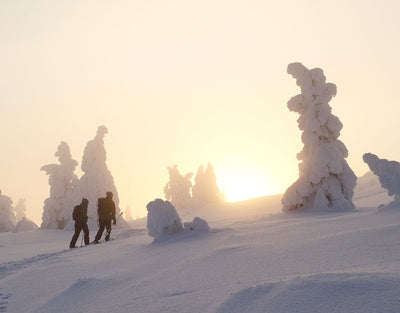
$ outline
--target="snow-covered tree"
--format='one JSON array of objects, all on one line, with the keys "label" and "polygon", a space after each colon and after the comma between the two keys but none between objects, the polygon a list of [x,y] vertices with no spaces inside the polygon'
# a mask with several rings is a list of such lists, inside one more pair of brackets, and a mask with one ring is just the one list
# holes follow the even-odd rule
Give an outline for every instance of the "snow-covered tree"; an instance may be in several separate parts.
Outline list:
[{"label": "snow-covered tree", "polygon": [[168,167],[169,175],[169,179],[168,183],[164,186],[164,191],[166,199],[170,201],[177,209],[181,209],[186,208],[190,205],[191,200],[191,196],[190,192],[192,185],[191,179],[194,173],[189,173],[184,176],[179,173],[178,166],[174,165],[173,167]]},{"label": "snow-covered tree", "polygon": [[133,219],[131,209],[129,205],[128,205],[125,210],[125,212],[124,216],[126,221],[129,222],[133,221]]},{"label": "snow-covered tree", "polygon": [[41,228],[54,229],[64,229],[72,217],[72,210],[79,200],[79,196],[77,188],[78,183],[78,179],[74,172],[78,162],[72,159],[69,146],[66,142],[61,142],[55,155],[61,164],[50,164],[41,167],[41,170],[46,172],[49,176],[50,196],[45,200],[44,205]]},{"label": "snow-covered tree", "polygon": [[204,171],[204,167],[202,164],[198,169],[198,171],[195,177],[195,182],[192,188],[192,196],[195,206],[214,203],[219,203],[224,201],[225,199],[224,195],[220,191],[218,186],[216,182],[216,177],[212,164],[208,163],[207,167]]},{"label": "snow-covered tree", "polygon": [[[106,126],[99,126],[95,138],[88,142],[84,150],[82,161],[81,168],[84,173],[79,182],[79,188],[81,196],[89,200],[88,211],[88,225],[90,229],[96,229],[98,217],[97,210],[97,204],[98,198],[102,198],[106,196],[106,192],[111,191],[113,194],[113,200],[116,206],[116,217],[120,213],[118,192],[115,186],[113,177],[108,169],[106,162],[106,151],[104,145],[104,135],[108,132]],[[121,216],[118,221],[119,224],[125,222]]]},{"label": "snow-covered tree", "polygon": [[14,232],[24,232],[38,229],[38,227],[33,221],[29,219],[24,216],[18,221],[15,227]]},{"label": "snow-covered tree", "polygon": [[25,206],[26,199],[19,199],[16,206],[14,207],[14,211],[16,216],[16,220],[17,222],[21,220],[21,219],[25,217],[26,205]]},{"label": "snow-covered tree", "polygon": [[400,207],[400,163],[396,161],[390,161],[386,159],[381,159],[375,155],[371,153],[365,153],[363,157],[364,162],[367,163],[371,171],[378,177],[382,187],[387,190],[389,196],[394,196],[394,200],[390,203],[384,207]]},{"label": "snow-covered tree", "polygon": [[164,201],[160,199],[156,199],[156,200],[149,202],[146,207],[148,211],[147,220],[147,227],[149,231],[148,233],[151,237],[156,238],[165,234],[169,235],[177,233],[183,230],[181,219],[178,214],[174,206],[168,201]]},{"label": "snow-covered tree", "polygon": [[299,113],[298,125],[302,133],[303,150],[296,156],[300,160],[299,169],[299,179],[291,186],[287,190],[282,198],[283,210],[288,211],[300,209],[325,210],[351,210],[356,206],[352,203],[353,191],[357,179],[345,159],[349,155],[346,147],[338,138],[343,125],[336,116],[332,114],[329,102],[336,93],[336,84],[326,83],[326,79],[321,69],[317,68],[309,70],[300,63],[293,63],[288,65],[288,72],[297,80],[297,84],[301,89],[301,94],[291,98],[288,103],[289,110]]},{"label": "snow-covered tree", "polygon": [[9,232],[13,230],[15,226],[16,220],[14,212],[12,206],[12,199],[7,196],[1,194],[1,189],[0,191],[0,232]]}]

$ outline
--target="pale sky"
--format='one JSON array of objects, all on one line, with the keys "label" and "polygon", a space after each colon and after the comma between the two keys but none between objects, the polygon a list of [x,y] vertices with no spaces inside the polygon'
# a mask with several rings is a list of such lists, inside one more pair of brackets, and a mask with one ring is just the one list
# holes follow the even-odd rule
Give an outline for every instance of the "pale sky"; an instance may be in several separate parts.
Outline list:
[{"label": "pale sky", "polygon": [[44,201],[49,195],[48,177],[39,167],[58,161],[54,155],[60,142],[65,141],[69,144],[73,158],[79,162],[79,171],[84,147],[95,136],[98,126],[105,125],[109,132],[105,138],[108,165],[118,190],[122,211],[129,205],[133,216],[145,216],[147,202],[163,196],[163,187],[168,180],[167,166],[177,164],[181,173],[196,172],[199,165],[213,164],[220,187],[233,199],[283,193],[298,177],[296,154],[302,149],[296,114],[287,110],[287,100],[300,92],[294,79],[286,73],[287,64],[297,61],[309,68],[319,67],[323,69],[328,81],[337,85],[338,95],[329,103],[344,126],[340,138],[349,150],[348,163],[359,177],[369,169],[362,159],[363,153],[372,152],[382,158],[400,161],[399,102],[398,89],[400,73],[400,35],[400,1],[322,1],[186,0],[142,1],[1,0],[0,5],[0,189],[17,203],[19,198],[27,198],[27,215],[40,225]]}]

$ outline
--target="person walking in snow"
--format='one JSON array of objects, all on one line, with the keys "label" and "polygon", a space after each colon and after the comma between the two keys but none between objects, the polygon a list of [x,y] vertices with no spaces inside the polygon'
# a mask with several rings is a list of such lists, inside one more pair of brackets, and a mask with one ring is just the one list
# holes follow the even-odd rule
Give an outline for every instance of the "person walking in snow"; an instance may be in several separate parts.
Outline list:
[{"label": "person walking in snow", "polygon": [[70,244],[70,248],[76,248],[75,243],[76,245],[76,242],[79,237],[81,231],[83,230],[84,234],[84,241],[86,246],[90,243],[89,236],[89,231],[87,223],[88,215],[87,217],[88,200],[84,198],[82,198],[81,204],[80,204],[76,206],[75,207],[73,211],[73,218],[75,221],[75,232],[71,240]]},{"label": "person walking in snow", "polygon": [[107,242],[110,238],[111,230],[111,223],[112,219],[115,226],[116,222],[115,212],[116,210],[114,201],[112,200],[113,196],[112,192],[107,192],[105,198],[98,198],[98,209],[99,225],[99,229],[97,233],[95,238],[94,243],[97,244],[101,238],[105,227],[106,229],[106,234],[105,239]]}]

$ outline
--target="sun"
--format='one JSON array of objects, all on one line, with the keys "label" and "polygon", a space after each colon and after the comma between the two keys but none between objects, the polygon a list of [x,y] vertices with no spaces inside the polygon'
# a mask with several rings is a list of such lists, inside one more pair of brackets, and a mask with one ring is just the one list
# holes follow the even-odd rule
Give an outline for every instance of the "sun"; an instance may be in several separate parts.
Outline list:
[{"label": "sun", "polygon": [[217,183],[221,191],[223,191],[227,197],[229,201],[234,202],[278,193],[275,185],[266,174],[253,169],[235,168],[227,169],[217,174]]}]

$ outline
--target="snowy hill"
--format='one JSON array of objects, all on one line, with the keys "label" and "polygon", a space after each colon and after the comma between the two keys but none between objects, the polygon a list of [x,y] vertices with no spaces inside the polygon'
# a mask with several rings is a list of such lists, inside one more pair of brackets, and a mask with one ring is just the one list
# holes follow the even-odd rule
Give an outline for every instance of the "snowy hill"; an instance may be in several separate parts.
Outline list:
[{"label": "snowy hill", "polygon": [[[400,312],[400,210],[382,211],[371,205],[352,212],[310,214],[304,213],[282,214],[279,195],[205,208],[200,216],[207,220],[211,228],[209,233],[189,231],[153,240],[147,233],[145,219],[132,222],[132,229],[112,230],[116,240],[73,250],[66,249],[72,236],[72,231],[40,230],[23,233],[0,233],[0,312],[19,313],[88,312],[103,313],[210,312],[270,312],[301,313],[332,312]],[[366,204],[369,198],[365,193],[361,200]],[[190,221],[192,216],[182,216],[183,221]],[[91,229],[91,239],[95,235]]]}]

